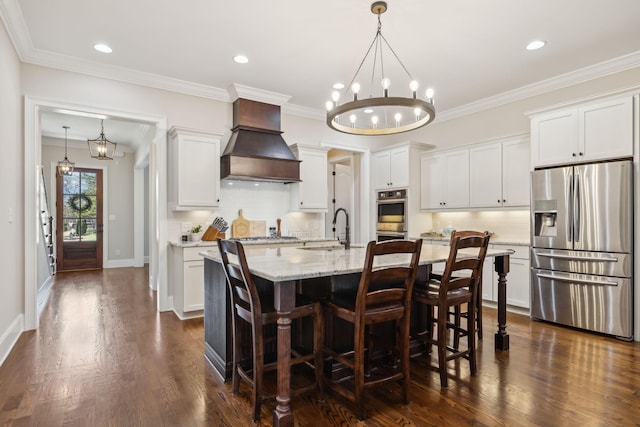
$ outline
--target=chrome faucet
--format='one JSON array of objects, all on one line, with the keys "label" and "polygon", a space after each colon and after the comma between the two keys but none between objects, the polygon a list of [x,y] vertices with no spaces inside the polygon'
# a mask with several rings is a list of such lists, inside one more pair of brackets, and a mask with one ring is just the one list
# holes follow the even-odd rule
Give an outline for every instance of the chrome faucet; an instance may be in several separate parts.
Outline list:
[{"label": "chrome faucet", "polygon": [[343,242],[338,239],[339,242],[344,245],[346,250],[350,249],[350,233],[349,220],[349,216],[347,212],[344,208],[339,208],[335,211],[334,215],[332,225],[333,223],[333,232],[337,231],[336,230],[335,227],[338,214],[340,211],[344,212],[346,219],[345,231],[346,235],[345,241]]}]

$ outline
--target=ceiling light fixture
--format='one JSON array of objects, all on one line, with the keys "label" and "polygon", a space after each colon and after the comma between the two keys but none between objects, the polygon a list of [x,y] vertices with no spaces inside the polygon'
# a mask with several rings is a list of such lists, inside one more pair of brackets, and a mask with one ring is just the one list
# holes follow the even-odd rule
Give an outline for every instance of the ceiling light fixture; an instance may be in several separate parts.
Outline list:
[{"label": "ceiling light fixture", "polygon": [[233,59],[236,63],[243,64],[247,63],[248,62],[248,58],[246,56],[242,55],[235,55]]},{"label": "ceiling light fixture", "polygon": [[67,156],[67,132],[70,126],[62,126],[65,130],[65,153],[64,160],[58,161],[57,166],[57,170],[59,175],[69,175],[74,169],[75,163],[70,161]]},{"label": "ceiling light fixture", "polygon": [[91,157],[100,160],[113,160],[117,144],[107,139],[104,134],[104,128],[103,124],[104,120],[101,120],[101,132],[99,137],[95,139],[87,139]]},{"label": "ceiling light fixture", "polygon": [[105,44],[99,43],[94,45],[94,49],[102,53],[112,53],[112,48]]},{"label": "ceiling light fixture", "polygon": [[531,51],[539,49],[545,46],[546,44],[546,42],[541,40],[535,40],[531,42],[526,46],[527,51],[528,50]]},{"label": "ceiling light fixture", "polygon": [[[435,112],[432,89],[426,90],[426,101],[417,97],[418,82],[412,78],[407,69],[382,34],[380,17],[387,9],[387,3],[383,1],[376,1],[371,6],[371,12],[378,16],[378,22],[376,34],[348,87],[353,94],[353,100],[342,104],[337,103],[343,94],[337,91],[332,92],[332,101],[326,102],[327,114],[327,123],[332,129],[349,134],[362,135],[385,135],[401,133],[417,129],[430,123],[435,119]],[[383,61],[383,42],[404,71],[408,77],[408,92],[412,94],[407,97],[395,97],[389,96],[391,81],[389,74],[385,74],[385,69]],[[373,55],[371,81],[368,98],[358,99],[358,95],[361,91],[361,84],[357,81],[359,73],[372,51]],[[380,78],[381,88],[374,89],[376,77]],[[363,113],[376,114],[365,119]],[[381,96],[374,96],[374,92],[381,92]]]}]

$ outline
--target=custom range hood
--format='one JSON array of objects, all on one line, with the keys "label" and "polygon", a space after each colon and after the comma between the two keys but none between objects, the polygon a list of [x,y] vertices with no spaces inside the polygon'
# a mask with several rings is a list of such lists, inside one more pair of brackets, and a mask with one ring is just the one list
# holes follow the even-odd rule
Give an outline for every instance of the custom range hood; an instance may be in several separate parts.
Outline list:
[{"label": "custom range hood", "polygon": [[282,137],[280,128],[281,120],[280,106],[239,98],[233,103],[233,122],[232,135],[220,160],[221,164],[221,179],[279,182],[300,182],[300,164]]}]

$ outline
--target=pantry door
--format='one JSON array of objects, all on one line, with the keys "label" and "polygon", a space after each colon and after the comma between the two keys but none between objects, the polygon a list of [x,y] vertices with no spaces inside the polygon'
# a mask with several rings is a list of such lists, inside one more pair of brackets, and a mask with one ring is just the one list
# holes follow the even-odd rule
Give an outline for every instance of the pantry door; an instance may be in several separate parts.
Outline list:
[{"label": "pantry door", "polygon": [[102,170],[96,169],[77,168],[67,175],[58,175],[56,181],[56,212],[57,271],[96,269],[102,269],[103,248],[102,237],[103,232],[102,203]]}]

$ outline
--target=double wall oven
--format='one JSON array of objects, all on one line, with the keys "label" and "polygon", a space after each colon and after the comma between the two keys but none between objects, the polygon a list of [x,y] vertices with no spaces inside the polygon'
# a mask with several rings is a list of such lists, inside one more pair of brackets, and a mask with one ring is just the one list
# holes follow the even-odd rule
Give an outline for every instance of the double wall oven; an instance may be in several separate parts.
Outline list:
[{"label": "double wall oven", "polygon": [[401,190],[379,191],[377,194],[376,204],[377,210],[377,242],[381,241],[407,238],[407,189],[399,189]]}]

